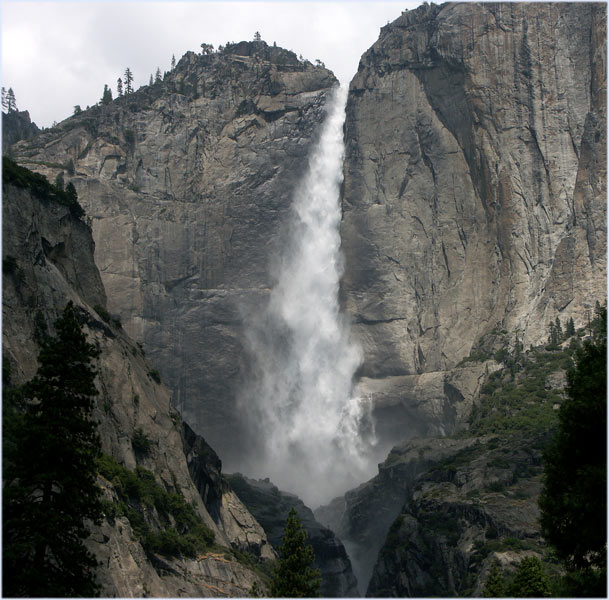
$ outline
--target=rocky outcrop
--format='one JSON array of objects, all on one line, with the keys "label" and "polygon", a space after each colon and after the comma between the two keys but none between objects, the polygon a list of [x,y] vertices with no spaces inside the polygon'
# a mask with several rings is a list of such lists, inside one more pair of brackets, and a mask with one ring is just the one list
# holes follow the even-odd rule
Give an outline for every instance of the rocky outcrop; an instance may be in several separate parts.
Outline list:
[{"label": "rocky outcrop", "polygon": [[[509,568],[529,554],[548,559],[547,547],[539,532],[537,499],[540,491],[541,456],[539,451],[516,445],[511,440],[490,436],[453,449],[418,477],[407,503],[389,529],[374,568],[367,593],[371,597],[451,597],[480,596],[488,569],[495,559]],[[423,442],[417,450],[425,454],[427,442]]]},{"label": "rocky outcrop", "polygon": [[231,485],[239,497],[264,528],[273,546],[278,548],[281,544],[285,525],[291,508],[295,509],[308,536],[308,540],[314,550],[315,558],[315,567],[320,569],[322,578],[321,589],[321,597],[359,597],[357,582],[351,568],[351,563],[343,545],[330,528],[324,526],[314,516],[312,512],[297,496],[281,491],[268,480],[253,480],[238,474],[228,476]]},{"label": "rocky outcrop", "polygon": [[337,498],[329,505],[315,510],[315,516],[317,520],[328,525],[346,545],[353,563],[356,576],[363,592],[365,592],[378,553],[382,546],[390,526],[397,517],[413,489],[417,476],[428,468],[430,464],[469,445],[471,441],[444,439],[435,438],[428,441],[416,440],[406,443],[400,448],[394,448],[387,459],[379,465],[379,472],[377,476],[357,488],[346,493],[344,498]]},{"label": "rocky outcrop", "polygon": [[[171,404],[168,389],[158,383],[140,348],[123,332],[118,319],[108,314],[104,306],[106,297],[100,276],[93,260],[93,242],[90,229],[83,221],[73,216],[68,207],[35,197],[26,189],[5,184],[3,188],[3,362],[9,364],[13,383],[20,383],[32,377],[37,368],[38,340],[44,330],[52,331],[52,324],[69,299],[77,306],[89,339],[101,349],[96,382],[99,390],[93,417],[98,424],[103,451],[130,472],[139,467],[150,471],[162,489],[182,496],[214,535],[218,551],[206,553],[194,559],[170,558],[144,550],[128,519],[122,514],[108,515],[101,526],[95,529],[88,543],[104,567],[97,572],[103,595],[125,597],[150,595],[163,596],[245,596],[254,582],[264,586],[260,576],[249,567],[240,563],[230,549],[252,552],[261,559],[272,558],[274,554],[263,530],[226,484],[220,481],[220,463],[202,439],[194,440]],[[213,473],[202,498],[188,470],[195,463],[198,471]],[[116,503],[118,498],[114,483],[100,476],[99,481],[109,502]],[[220,510],[212,513],[205,504],[212,496]],[[145,440],[145,448],[135,442],[137,438]],[[150,526],[155,527],[155,519],[151,518]],[[188,460],[183,447],[188,446]]]},{"label": "rocky outcrop", "polygon": [[564,399],[565,371],[571,364],[574,353],[585,333],[582,329],[560,345],[510,352],[506,349],[496,354],[505,361],[502,365],[487,360],[495,366],[479,393],[468,421],[469,430],[452,436],[416,438],[394,447],[374,478],[315,512],[315,517],[335,530],[349,551],[358,580],[370,597],[480,596],[491,562],[498,558],[508,572],[528,553],[538,555],[551,573],[556,574],[558,567],[540,534],[538,501],[542,467],[541,452],[558,423],[558,410]]},{"label": "rocky outcrop", "polygon": [[9,146],[21,140],[31,139],[41,131],[36,124],[32,122],[28,111],[11,111],[6,113],[2,112],[2,141],[3,155],[7,152]]},{"label": "rocky outcrop", "polygon": [[376,477],[327,506],[315,511],[316,519],[327,523],[343,539],[352,559],[357,577],[369,597],[443,597],[480,595],[485,575],[492,560],[498,558],[509,567],[529,552],[544,556],[545,546],[539,531],[537,500],[540,488],[540,450],[494,435],[476,438],[453,439],[447,438],[415,439],[393,449]]},{"label": "rocky outcrop", "polygon": [[73,182],[91,221],[96,246],[95,255],[108,296],[108,310],[120,316],[125,330],[145,347],[148,357],[172,391],[175,404],[187,421],[218,451],[225,463],[251,448],[238,426],[239,411],[234,407],[245,346],[242,323],[251,308],[265,302],[271,283],[268,258],[279,246],[280,225],[289,212],[293,190],[306,166],[307,155],[323,117],[327,93],[338,83],[330,71],[299,60],[294,53],[258,41],[227,45],[222,51],[205,55],[188,52],[162,81],[72,117],[34,139],[12,147],[17,161],[54,179],[60,171]]},{"label": "rocky outcrop", "polygon": [[[415,375],[437,373],[438,382],[496,327],[517,335],[526,346],[546,341],[548,321],[573,317],[578,326],[584,325],[587,310],[606,297],[606,63],[606,6],[592,3],[451,3],[440,5],[426,4],[383,27],[378,41],[364,54],[350,87],[345,130],[346,155],[341,236],[346,257],[346,271],[342,287],[343,303],[356,322],[354,329],[366,356],[360,373],[371,381],[370,387],[388,388],[384,401],[398,406],[407,393],[391,385],[394,377],[412,377],[407,388],[425,388],[424,379],[417,384]],[[410,434],[426,435],[428,403],[409,403],[421,417],[399,423]],[[443,429],[448,432],[454,419],[450,413]],[[444,403],[452,405],[449,395],[444,395]]]},{"label": "rocky outcrop", "polygon": [[223,529],[233,544],[242,550],[264,559],[270,560],[275,559],[276,555],[267,538],[267,534],[241,501],[221,473],[221,462],[214,450],[184,422],[183,424],[184,434],[183,438],[185,454],[192,479],[208,511],[214,520],[223,524]]}]

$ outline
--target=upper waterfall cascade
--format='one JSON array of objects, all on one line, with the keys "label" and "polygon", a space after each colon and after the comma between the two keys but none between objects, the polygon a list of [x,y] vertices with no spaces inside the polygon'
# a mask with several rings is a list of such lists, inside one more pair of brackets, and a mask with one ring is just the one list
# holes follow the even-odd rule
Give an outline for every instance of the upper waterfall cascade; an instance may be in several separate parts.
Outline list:
[{"label": "upper waterfall cascade", "polygon": [[309,505],[314,506],[337,495],[371,475],[366,450],[374,441],[374,431],[366,400],[353,392],[353,376],[362,359],[361,348],[350,339],[349,324],[339,310],[338,294],[343,265],[339,229],[341,217],[340,190],[344,152],[343,131],[347,90],[339,86],[328,103],[328,113],[320,137],[309,159],[308,170],[294,196],[288,242],[276,267],[276,281],[265,315],[248,333],[248,340],[257,364],[255,383],[247,392],[247,413],[260,425],[264,441],[263,456],[253,459],[252,470],[256,476],[267,476],[282,489],[296,493]]}]

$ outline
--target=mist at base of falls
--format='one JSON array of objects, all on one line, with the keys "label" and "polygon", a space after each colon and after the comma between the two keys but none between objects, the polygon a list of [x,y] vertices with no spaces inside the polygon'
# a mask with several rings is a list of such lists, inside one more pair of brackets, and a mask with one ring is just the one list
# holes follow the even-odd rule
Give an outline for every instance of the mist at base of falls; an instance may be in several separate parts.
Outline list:
[{"label": "mist at base of falls", "polygon": [[309,158],[308,169],[293,198],[291,221],[287,225],[286,246],[273,263],[274,285],[267,305],[248,318],[247,343],[252,361],[250,378],[239,399],[241,417],[256,439],[252,451],[238,467],[250,477],[268,478],[281,489],[296,494],[308,505],[314,507],[328,501],[373,476],[377,470],[371,452],[376,442],[369,398],[359,397],[353,387],[353,375],[363,359],[361,349],[351,339],[348,319],[339,312],[338,290],[343,268],[339,229],[341,217],[340,192],[344,152],[343,131],[347,90],[341,87],[336,89],[327,104],[327,114],[320,137]]}]

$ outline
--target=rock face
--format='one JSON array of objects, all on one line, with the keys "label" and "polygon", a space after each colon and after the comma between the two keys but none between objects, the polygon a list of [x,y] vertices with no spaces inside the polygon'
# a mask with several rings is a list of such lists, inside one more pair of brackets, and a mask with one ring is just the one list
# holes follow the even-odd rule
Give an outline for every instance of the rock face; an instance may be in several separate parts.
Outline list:
[{"label": "rock face", "polygon": [[[99,344],[101,355],[97,365],[99,394],[93,418],[98,422],[103,451],[129,470],[141,467],[152,472],[156,481],[165,490],[181,494],[215,535],[215,540],[228,554],[209,552],[194,559],[169,558],[145,552],[125,516],[108,517],[89,539],[89,546],[104,566],[97,574],[103,596],[140,597],[145,595],[166,596],[245,596],[254,582],[264,586],[258,574],[238,562],[229,552],[230,548],[251,552],[262,559],[273,558],[274,554],[263,530],[226,484],[220,481],[220,464],[212,450],[184,424],[171,404],[168,390],[156,382],[140,349],[107,314],[104,308],[106,297],[100,276],[93,259],[94,246],[90,229],[83,221],[72,216],[65,206],[33,197],[28,190],[4,184],[3,189],[3,361],[10,363],[13,383],[20,383],[32,377],[36,370],[39,349],[36,340],[41,328],[50,328],[69,299],[78,307],[90,340]],[[107,500],[117,502],[115,486],[100,476],[99,480]],[[148,448],[140,453],[135,442],[136,432],[146,437]],[[201,486],[198,473],[209,473],[205,487]]]},{"label": "rock face", "polygon": [[274,547],[279,547],[282,541],[284,527],[291,507],[295,509],[308,536],[316,558],[315,567],[320,569],[322,578],[321,589],[321,597],[359,597],[357,582],[351,568],[351,563],[342,543],[328,527],[323,526],[297,496],[282,492],[268,480],[253,480],[239,474],[229,475],[229,480],[236,493],[268,534],[269,540]]},{"label": "rock face", "polygon": [[358,579],[369,597],[458,597],[480,595],[486,573],[493,559],[498,558],[507,565],[517,562],[528,553],[544,554],[545,545],[539,533],[537,499],[540,489],[541,451],[513,443],[512,439],[491,435],[477,438],[456,439],[444,438],[415,439],[393,449],[386,461],[379,466],[379,475],[328,506],[315,511],[316,519],[329,524],[344,541],[350,553]]},{"label": "rock face", "polygon": [[[355,332],[364,347],[365,361],[361,371],[372,389],[382,389],[384,402],[403,414],[429,412],[429,404],[409,400],[403,389],[424,388],[424,380],[417,384],[415,375],[449,371],[496,327],[517,334],[526,346],[546,341],[548,321],[573,317],[578,327],[584,324],[587,310],[606,297],[606,63],[606,6],[597,4],[563,3],[450,3],[439,6],[426,4],[383,27],[378,41],[364,54],[350,87],[345,130],[346,147],[342,237],[347,266],[342,288],[343,303],[356,322]],[[400,426],[410,434],[429,434],[429,420],[423,416],[417,426],[404,417]],[[392,384],[396,377],[412,377],[407,387]],[[454,421],[450,415],[443,428],[448,432]],[[443,396],[448,406],[453,404],[448,394]]]},{"label": "rock face", "polygon": [[247,441],[238,432],[238,413],[233,402],[240,385],[238,378],[245,351],[242,324],[250,308],[265,301],[271,281],[268,260],[280,248],[279,228],[290,207],[293,190],[306,166],[306,157],[324,113],[325,98],[337,81],[329,70],[299,61],[294,53],[258,42],[227,45],[222,52],[206,55],[186,54],[163,81],[74,116],[29,142],[13,147],[17,161],[54,179],[60,171],[73,183],[90,218],[96,243],[95,257],[107,292],[109,311],[120,315],[125,330],[136,340],[143,343],[149,358],[173,392],[173,401],[185,418],[218,451],[225,462],[247,450]]},{"label": "rock face", "polygon": [[[495,558],[508,568],[528,555],[545,556],[546,546],[539,532],[537,499],[540,491],[541,456],[539,451],[521,447],[496,435],[460,444],[453,442],[449,452],[444,451],[442,458],[431,462],[425,472],[415,479],[407,503],[389,529],[376,563],[367,592],[369,597],[451,597],[480,596],[487,571]],[[425,462],[439,441],[432,440],[396,450],[382,468],[399,468],[399,464],[407,454],[412,461],[416,451]]]},{"label": "rock face", "polygon": [[41,131],[36,124],[32,122],[28,111],[10,111],[12,112],[2,113],[2,142],[3,154],[5,154],[9,146],[21,140],[31,139]]},{"label": "rock face", "polygon": [[551,574],[557,574],[557,563],[540,534],[538,501],[542,468],[541,452],[557,425],[559,408],[564,399],[565,371],[569,367],[585,333],[583,328],[558,345],[542,346],[523,352],[521,348],[510,353],[508,335],[504,336],[505,347],[496,355],[505,362],[486,361],[489,373],[468,419],[469,430],[451,436],[415,438],[394,447],[374,478],[315,512],[315,517],[335,530],[349,551],[360,586],[372,597],[447,597],[480,596],[491,565],[496,558],[502,563],[504,572],[513,571],[515,564],[528,554],[537,555]]}]

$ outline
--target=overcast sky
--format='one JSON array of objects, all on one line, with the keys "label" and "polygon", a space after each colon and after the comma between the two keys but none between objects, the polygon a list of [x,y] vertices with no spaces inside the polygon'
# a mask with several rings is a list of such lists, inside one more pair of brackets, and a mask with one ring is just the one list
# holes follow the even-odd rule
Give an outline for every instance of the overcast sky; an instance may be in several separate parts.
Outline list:
[{"label": "overcast sky", "polygon": [[15,91],[18,110],[29,110],[31,118],[39,127],[48,126],[71,115],[75,105],[94,105],[101,97],[104,84],[108,83],[116,97],[116,81],[128,66],[133,71],[135,88],[146,85],[158,66],[162,72],[169,70],[172,54],[178,60],[187,50],[200,51],[201,42],[217,45],[251,39],[257,30],[265,41],[290,49],[312,62],[319,58],[344,83],[348,83],[356,71],[360,55],[378,39],[380,27],[398,17],[402,10],[416,8],[420,1],[340,1],[302,2],[282,0],[269,2],[247,1],[236,2],[228,1],[155,2],[141,1],[50,1],[2,0],[2,85]]}]

